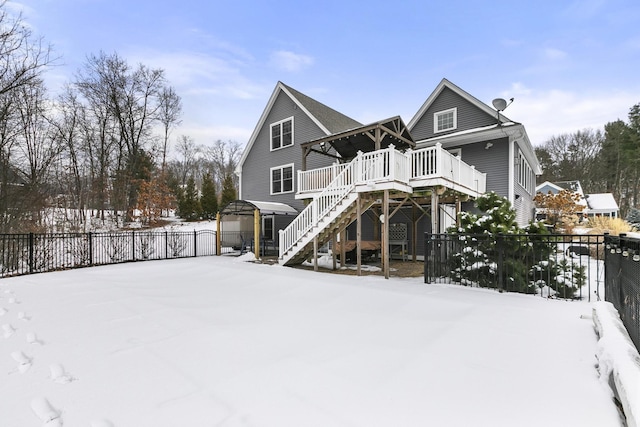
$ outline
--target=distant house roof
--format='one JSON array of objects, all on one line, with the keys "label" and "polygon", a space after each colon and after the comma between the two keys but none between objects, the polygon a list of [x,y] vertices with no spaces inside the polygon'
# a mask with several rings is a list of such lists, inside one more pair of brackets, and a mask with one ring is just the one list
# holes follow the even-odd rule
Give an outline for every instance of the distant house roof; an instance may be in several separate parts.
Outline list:
[{"label": "distant house roof", "polygon": [[544,194],[548,194],[550,192],[554,194],[556,194],[564,188],[560,186],[548,181],[545,181],[545,182],[536,186],[536,193],[540,192]]},{"label": "distant house roof", "polygon": [[292,88],[279,81],[276,86],[245,148],[239,163],[241,169],[245,161],[279,94],[283,93],[293,101],[327,136],[336,133],[362,126],[361,123],[327,106]]},{"label": "distant house roof", "polygon": [[568,181],[563,181],[555,182],[556,185],[562,188],[581,195],[584,196],[584,193],[581,186],[580,182],[577,180],[570,180]]},{"label": "distant house roof", "polygon": [[588,206],[590,212],[616,212],[620,209],[618,205],[614,198],[612,193],[596,193],[592,194],[588,194],[586,198]]}]

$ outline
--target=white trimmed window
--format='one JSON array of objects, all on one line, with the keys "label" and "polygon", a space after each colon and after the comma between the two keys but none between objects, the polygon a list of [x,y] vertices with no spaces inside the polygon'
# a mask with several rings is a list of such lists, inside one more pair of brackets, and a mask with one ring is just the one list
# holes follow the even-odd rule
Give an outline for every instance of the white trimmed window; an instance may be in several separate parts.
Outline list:
[{"label": "white trimmed window", "polygon": [[289,164],[287,165],[279,166],[270,169],[270,173],[271,195],[287,193],[293,192],[293,176],[294,164]]},{"label": "white trimmed window", "polygon": [[526,189],[528,193],[533,194],[536,180],[535,175],[531,167],[522,152],[518,149],[518,163],[519,167],[518,174],[518,182],[522,187]]},{"label": "white trimmed window", "polygon": [[291,117],[270,125],[271,131],[271,151],[293,145],[293,117]]},{"label": "white trimmed window", "polygon": [[434,133],[452,130],[457,128],[457,108],[450,109],[434,113]]}]

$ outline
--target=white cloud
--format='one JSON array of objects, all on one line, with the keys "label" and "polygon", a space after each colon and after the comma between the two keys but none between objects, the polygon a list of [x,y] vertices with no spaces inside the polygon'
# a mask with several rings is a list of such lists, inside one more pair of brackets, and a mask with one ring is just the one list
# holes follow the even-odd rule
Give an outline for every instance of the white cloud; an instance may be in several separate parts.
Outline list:
[{"label": "white cloud", "polygon": [[288,51],[281,50],[272,53],[270,57],[270,64],[276,68],[290,72],[297,72],[313,64],[314,62],[313,58],[309,56]]},{"label": "white cloud", "polygon": [[229,141],[235,141],[243,144],[247,142],[250,137],[252,130],[244,128],[220,125],[207,126],[200,123],[184,123],[172,131],[171,147],[173,147],[177,138],[181,135],[186,135],[193,139],[196,144],[208,146],[212,145],[216,140]]},{"label": "white cloud", "polygon": [[547,48],[543,50],[543,55],[545,59],[550,60],[559,60],[564,59],[567,55],[567,53],[559,49],[553,48]]},{"label": "white cloud", "polygon": [[554,89],[540,90],[529,88],[521,83],[514,83],[510,89],[503,92],[503,96],[515,96],[515,101],[504,113],[511,119],[524,124],[533,145],[540,145],[547,141],[551,136],[575,132],[586,128],[603,129],[605,124],[620,119],[626,121],[629,109],[640,100],[637,95],[638,90],[596,91],[574,92]]}]

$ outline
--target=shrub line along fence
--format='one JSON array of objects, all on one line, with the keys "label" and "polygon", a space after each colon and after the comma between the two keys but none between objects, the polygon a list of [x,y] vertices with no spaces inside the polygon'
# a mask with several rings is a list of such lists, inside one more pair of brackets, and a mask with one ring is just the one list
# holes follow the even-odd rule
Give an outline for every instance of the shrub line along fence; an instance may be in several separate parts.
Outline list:
[{"label": "shrub line along fence", "polygon": [[435,234],[425,233],[425,253],[424,276],[425,283],[433,282],[457,283],[462,285],[493,288],[501,291],[537,294],[546,297],[569,299],[605,299],[600,285],[604,284],[604,235],[495,234]]},{"label": "shrub line along fence", "polygon": [[637,349],[640,350],[640,239],[621,234],[620,236],[605,236],[605,259],[606,271],[605,275],[606,301],[612,303],[617,310],[625,327]]},{"label": "shrub line along fence", "polygon": [[84,233],[50,233],[0,234],[0,278],[4,277],[92,266],[138,261],[168,259],[214,255],[216,254],[216,232],[211,230],[192,231],[192,232],[158,231],[143,231]]}]

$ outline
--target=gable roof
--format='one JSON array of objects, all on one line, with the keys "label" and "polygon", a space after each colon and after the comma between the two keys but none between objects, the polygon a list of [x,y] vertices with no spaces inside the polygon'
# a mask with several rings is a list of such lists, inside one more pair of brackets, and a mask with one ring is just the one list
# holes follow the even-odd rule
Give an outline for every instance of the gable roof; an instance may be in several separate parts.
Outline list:
[{"label": "gable roof", "polygon": [[327,135],[362,126],[362,124],[355,120],[325,105],[279,81],[276,86],[245,148],[242,156],[239,162],[239,168],[241,169],[260,131],[264,125],[267,117],[280,93],[285,94]]},{"label": "gable roof", "polygon": [[617,212],[619,209],[618,205],[615,200],[612,193],[595,193],[593,194],[588,194],[586,197],[588,206],[590,211],[601,211],[606,212],[613,211]]},{"label": "gable roof", "polygon": [[572,192],[577,193],[584,197],[584,193],[581,186],[580,181],[576,180],[570,180],[568,181],[564,181],[556,182],[555,184],[560,187],[567,190]]},{"label": "gable roof", "polygon": [[316,152],[334,157],[329,151],[334,151],[340,158],[349,160],[355,158],[358,152],[369,152],[379,149],[383,149],[393,145],[398,149],[403,150],[409,148],[415,148],[415,144],[412,138],[400,116],[396,116],[391,118],[330,135],[302,144],[304,156],[310,152]]},{"label": "gable roof", "polygon": [[298,91],[283,83],[279,82],[288,93],[296,99],[300,105],[314,118],[327,130],[329,134],[340,132],[362,126],[362,124],[355,120],[329,107]]},{"label": "gable roof", "polygon": [[[487,105],[445,78],[443,78],[436,88],[430,95],[414,116],[409,122],[407,126],[411,131],[414,127],[445,88],[447,88],[460,96],[479,109],[492,116],[496,116],[496,111]],[[502,114],[498,113],[500,119],[500,123],[508,123],[512,121]]]},{"label": "gable roof", "polygon": [[546,181],[536,186],[536,193],[541,191],[543,188],[548,187],[553,190],[555,190],[555,194],[559,192],[564,188],[560,186],[549,181]]}]

